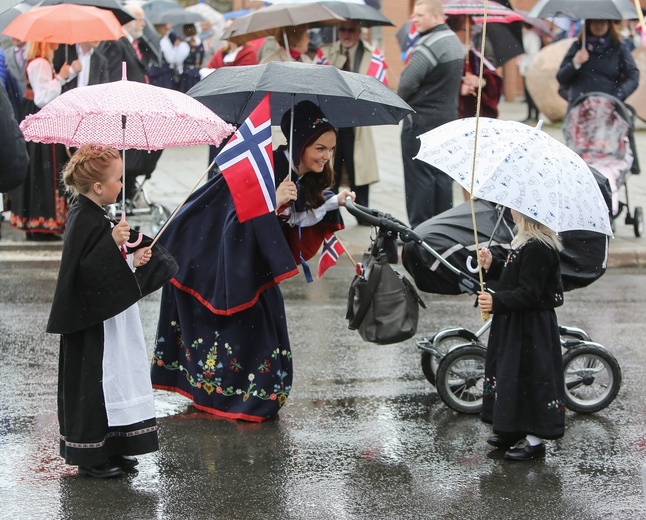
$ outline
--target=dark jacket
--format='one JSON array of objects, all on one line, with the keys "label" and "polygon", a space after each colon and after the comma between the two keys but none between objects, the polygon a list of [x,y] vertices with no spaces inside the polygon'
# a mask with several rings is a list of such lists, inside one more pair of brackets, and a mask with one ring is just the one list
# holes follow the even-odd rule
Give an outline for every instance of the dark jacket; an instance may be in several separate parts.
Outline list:
[{"label": "dark jacket", "polygon": [[639,83],[639,70],[626,44],[608,37],[608,42],[603,46],[587,44],[590,59],[577,70],[572,61],[574,56],[581,48],[581,41],[574,41],[563,60],[557,73],[557,79],[560,85],[567,90],[567,100],[570,105],[581,95],[591,92],[603,92],[616,97],[623,101],[636,90]]},{"label": "dark jacket", "polygon": [[397,93],[417,112],[412,115],[413,127],[420,132],[431,129],[458,118],[458,99],[464,66],[464,48],[455,33],[445,24],[441,24],[422,34],[415,46],[409,64],[402,73]]},{"label": "dark jacket", "polygon": [[[109,64],[107,58],[95,48],[90,59],[90,68],[88,81],[88,85],[92,85],[101,84],[109,82]],[[66,54],[65,46],[61,46],[55,51],[53,61],[55,70],[60,70],[60,68],[66,60],[66,55],[68,64],[78,59],[78,57],[75,45],[68,45]],[[63,85],[63,92],[78,87],[78,75]]]},{"label": "dark jacket", "polygon": [[6,192],[15,188],[23,182],[27,174],[29,159],[27,152],[25,140],[17,122],[14,116],[14,111],[8,96],[3,86],[0,83],[0,193]]},{"label": "dark jacket", "polygon": [[109,65],[109,82],[122,80],[122,62],[126,61],[126,71],[128,80],[142,83],[147,83],[147,68],[145,63],[137,57],[136,51],[128,39],[125,36],[116,41],[106,41],[101,43],[97,49],[107,58]]}]

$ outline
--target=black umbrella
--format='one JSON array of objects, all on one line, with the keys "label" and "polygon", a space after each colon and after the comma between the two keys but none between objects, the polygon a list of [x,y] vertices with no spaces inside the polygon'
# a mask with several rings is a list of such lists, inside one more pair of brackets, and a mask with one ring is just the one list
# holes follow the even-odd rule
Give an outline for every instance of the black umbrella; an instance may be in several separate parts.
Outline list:
[{"label": "black umbrella", "polygon": [[21,3],[23,3],[23,0],[4,0],[1,5],[0,8],[0,14],[1,14],[11,9],[15,6]]},{"label": "black umbrella", "polygon": [[174,0],[151,0],[142,5],[146,18],[149,20],[153,17],[165,11],[173,9],[177,9],[181,8],[178,2]]},{"label": "black umbrella", "polygon": [[524,53],[524,48],[522,40],[522,22],[514,22],[509,24],[497,23],[492,23],[487,25],[487,41],[491,44],[495,58],[495,66],[501,66],[509,60]]},{"label": "black umbrella", "polygon": [[117,0],[44,0],[39,4],[44,6],[48,5],[67,4],[73,4],[91,6],[112,11],[115,16],[121,25],[123,25],[135,19],[133,16],[123,9],[123,5]]},{"label": "black umbrella", "polygon": [[283,113],[291,109],[294,104],[307,99],[319,105],[331,124],[337,128],[388,124],[396,124],[414,110],[395,93],[374,77],[342,71],[334,67],[292,62],[271,62],[260,65],[218,68],[187,93],[201,102],[226,121],[235,124],[241,124],[267,93],[271,93],[271,119],[274,124],[279,124]]},{"label": "black umbrella", "polygon": [[179,25],[192,24],[205,21],[205,18],[201,15],[195,12],[188,11],[181,8],[172,9],[166,10],[150,15],[149,20],[152,24],[160,24],[169,23],[173,25]]},{"label": "black umbrella", "polygon": [[329,8],[329,9],[345,19],[358,21],[362,27],[382,26],[394,26],[394,24],[375,7],[365,4],[358,4],[339,1],[323,1],[318,2]]},{"label": "black umbrella", "polygon": [[633,3],[629,0],[539,0],[528,13],[528,17],[539,18],[564,17],[572,19],[602,19],[617,20],[638,19],[638,14]]}]

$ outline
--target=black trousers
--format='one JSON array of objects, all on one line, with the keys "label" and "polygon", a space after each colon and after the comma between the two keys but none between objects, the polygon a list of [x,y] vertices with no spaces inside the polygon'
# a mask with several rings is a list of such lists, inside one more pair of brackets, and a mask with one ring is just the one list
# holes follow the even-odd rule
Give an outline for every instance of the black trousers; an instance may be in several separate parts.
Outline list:
[{"label": "black trousers", "polygon": [[409,121],[405,120],[403,126],[401,134],[401,143],[403,163],[407,214],[411,227],[415,227],[434,216],[452,208],[452,179],[442,171],[424,162],[413,159],[418,153],[420,146],[420,140],[416,137],[425,131],[412,127]]},{"label": "black trousers", "polygon": [[369,197],[369,185],[356,185],[355,175],[354,152],[354,147],[355,137],[353,128],[342,128],[337,131],[337,142],[334,160],[334,168],[335,176],[333,190],[337,194],[341,183],[343,167],[345,165],[347,175],[350,188],[356,195],[355,203],[368,207]]}]

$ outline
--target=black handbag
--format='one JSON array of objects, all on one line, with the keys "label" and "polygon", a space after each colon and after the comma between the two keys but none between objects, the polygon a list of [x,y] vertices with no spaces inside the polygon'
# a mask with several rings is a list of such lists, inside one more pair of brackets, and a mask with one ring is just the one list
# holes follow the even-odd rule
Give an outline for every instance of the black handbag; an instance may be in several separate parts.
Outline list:
[{"label": "black handbag", "polygon": [[389,264],[385,252],[366,252],[362,258],[363,274],[354,276],[349,292],[346,317],[349,321],[349,329],[358,331],[364,341],[385,345],[400,342],[410,338],[416,333],[419,315],[419,306],[426,307],[412,284],[407,278],[393,270]]}]

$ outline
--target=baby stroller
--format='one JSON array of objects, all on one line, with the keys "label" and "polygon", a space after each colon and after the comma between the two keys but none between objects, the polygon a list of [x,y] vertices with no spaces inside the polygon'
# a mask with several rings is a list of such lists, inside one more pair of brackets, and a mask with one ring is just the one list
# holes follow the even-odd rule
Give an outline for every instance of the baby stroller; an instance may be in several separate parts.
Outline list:
[{"label": "baby stroller", "polygon": [[[126,198],[125,205],[126,217],[131,227],[153,237],[159,232],[170,216],[170,212],[166,207],[151,200],[146,192],[145,183],[150,178],[159,158],[161,151],[148,152],[144,150],[126,150]],[[111,218],[119,220],[124,206],[120,200],[115,204],[109,205],[107,209]]]},{"label": "baby stroller", "polygon": [[[566,145],[580,155],[588,165],[602,173],[609,181],[612,193],[612,218],[616,218],[626,209],[625,224],[633,226],[636,237],[640,237],[644,230],[642,207],[635,207],[631,213],[629,204],[627,178],[630,173],[637,175],[640,171],[633,134],[635,115],[634,109],[613,96],[600,92],[592,92],[580,96],[571,106],[563,123],[563,131]],[[623,187],[623,200],[619,199]]]},{"label": "baby stroller", "polygon": [[[398,238],[405,244],[402,255],[404,267],[413,278],[420,291],[444,294],[476,294],[480,287],[477,274],[470,272],[473,263],[475,247],[449,240],[437,250],[433,246],[436,240],[443,241],[446,237],[437,229],[456,221],[453,230],[468,229],[465,214],[471,221],[469,203],[463,204],[425,222],[413,231],[391,215],[355,204],[347,198],[345,207],[360,221],[377,227],[379,237],[387,236],[392,240]],[[477,332],[460,327],[444,329],[417,342],[417,346],[422,352],[421,360],[423,373],[429,382],[435,386],[442,401],[450,408],[458,412],[472,414],[479,413],[482,405],[486,344],[484,337],[491,324],[489,320]],[[621,384],[621,369],[614,356],[579,328],[559,326],[565,374],[565,404],[570,410],[580,413],[593,413],[606,407],[615,399]],[[582,287],[592,282],[605,272],[605,260],[599,265],[591,265],[607,256],[607,236],[583,232],[584,238],[569,236],[563,270],[568,272],[567,264],[580,260],[579,269],[571,269],[571,276],[563,282],[568,288]],[[476,204],[479,238],[496,255],[506,256],[512,236],[509,211],[480,199]]]}]

